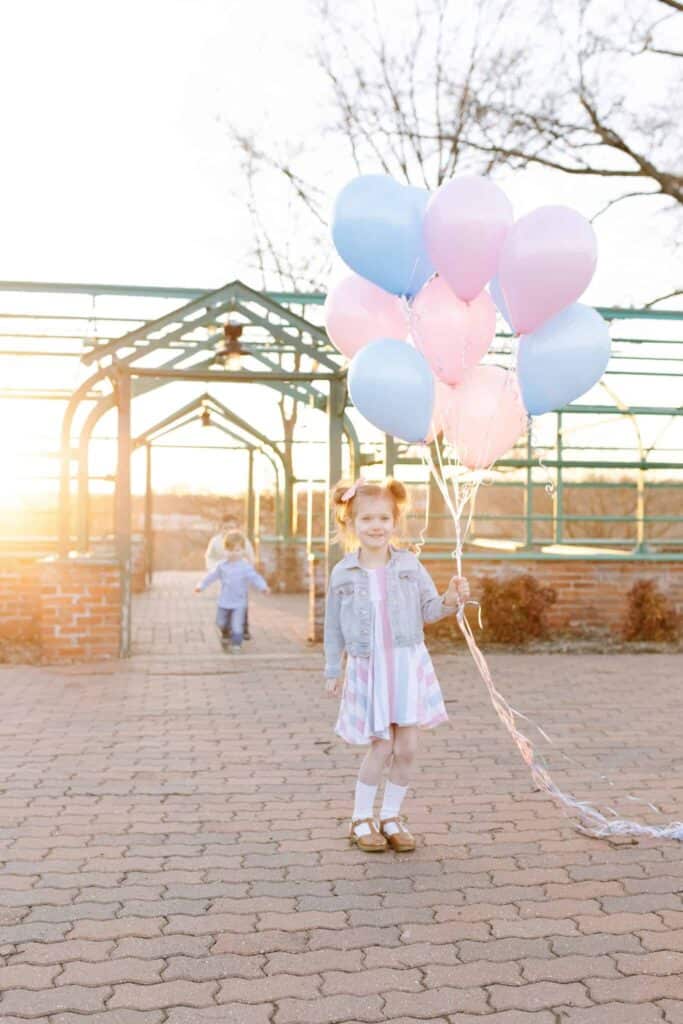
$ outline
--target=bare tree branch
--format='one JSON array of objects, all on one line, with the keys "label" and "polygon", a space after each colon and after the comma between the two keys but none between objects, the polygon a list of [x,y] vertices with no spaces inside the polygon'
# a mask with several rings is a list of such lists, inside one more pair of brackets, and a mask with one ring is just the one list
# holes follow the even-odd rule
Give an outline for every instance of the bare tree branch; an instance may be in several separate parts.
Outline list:
[{"label": "bare tree branch", "polygon": [[661,194],[657,191],[637,192],[625,193],[610,200],[595,213],[590,219],[591,223],[593,223],[601,216],[614,206],[624,200],[640,196],[652,197]]},{"label": "bare tree branch", "polygon": [[660,296],[644,304],[644,308],[650,308],[658,303],[683,294],[683,289],[678,289],[661,296]]},{"label": "bare tree branch", "polygon": [[[488,174],[503,166],[516,170],[534,166],[586,180],[601,178],[614,186],[594,220],[618,204],[640,196],[665,196],[683,206],[683,146],[680,133],[683,81],[675,61],[674,26],[679,26],[683,0],[478,0],[470,5],[439,0],[414,0],[414,10],[397,25],[381,21],[389,6],[378,0],[366,5],[333,4],[330,0],[314,0],[320,26],[315,59],[327,90],[328,122],[323,138],[338,170],[345,160],[357,173],[380,172],[433,189],[458,173]],[[261,250],[260,266],[281,275],[315,276],[315,240],[324,236],[328,185],[315,189],[306,170],[310,138],[288,152],[258,144],[256,138],[233,132],[233,138],[247,158],[254,181],[272,174],[286,184],[294,206],[306,214],[311,241],[305,258],[295,256],[293,237],[268,239],[253,191],[250,204]],[[665,101],[633,87],[646,63],[668,77]],[[521,23],[534,24],[534,47],[520,29]]]}]

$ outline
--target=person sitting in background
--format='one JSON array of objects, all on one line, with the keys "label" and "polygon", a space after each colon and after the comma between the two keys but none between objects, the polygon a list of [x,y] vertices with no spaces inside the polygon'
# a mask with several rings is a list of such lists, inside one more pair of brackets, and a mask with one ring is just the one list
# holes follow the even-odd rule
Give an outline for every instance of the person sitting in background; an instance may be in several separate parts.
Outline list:
[{"label": "person sitting in background", "polygon": [[[226,534],[231,531],[239,530],[239,524],[236,516],[228,515],[221,520],[218,531],[209,541],[205,555],[205,562],[207,571],[211,571],[225,558],[224,539]],[[255,556],[254,549],[249,539],[245,535],[244,556],[253,567],[255,564]],[[251,640],[247,602],[245,611],[243,636],[244,640]]]},{"label": "person sitting in background", "polygon": [[266,582],[247,560],[245,553],[246,538],[241,532],[233,530],[225,534],[224,541],[224,557],[194,588],[194,593],[200,593],[213,582],[220,581],[220,591],[217,604],[216,623],[220,633],[223,649],[237,653],[241,651],[244,621],[247,605],[249,587],[253,586],[265,593],[270,592]]}]

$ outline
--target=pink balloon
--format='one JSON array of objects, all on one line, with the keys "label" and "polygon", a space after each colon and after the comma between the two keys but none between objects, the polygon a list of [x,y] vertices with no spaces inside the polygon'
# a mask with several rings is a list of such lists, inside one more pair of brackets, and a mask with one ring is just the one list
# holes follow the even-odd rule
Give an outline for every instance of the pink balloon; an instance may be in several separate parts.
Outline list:
[{"label": "pink balloon", "polygon": [[466,301],[475,298],[496,272],[502,245],[513,221],[513,212],[511,204],[501,189],[488,179],[477,176],[465,176],[443,184],[428,203],[423,226],[426,248],[433,265],[459,298]]},{"label": "pink balloon", "polygon": [[385,337],[401,340],[406,338],[408,331],[408,322],[400,299],[390,294],[356,274],[350,274],[329,291],[325,301],[323,313],[325,325],[330,339],[343,355],[350,359],[362,348],[371,341]]},{"label": "pink balloon", "polygon": [[460,461],[469,469],[480,469],[488,467],[512,447],[516,440],[526,429],[527,415],[521,399],[516,374],[499,366],[477,366],[470,370],[462,384],[456,390],[456,396],[451,406],[445,431],[446,438],[455,448]]},{"label": "pink balloon", "polygon": [[424,355],[438,379],[450,385],[458,384],[462,380],[468,369],[477,364],[489,348],[495,334],[496,312],[495,307],[488,293],[482,292],[469,303],[460,300],[440,277],[434,277],[420,291],[413,302],[411,317],[411,328],[416,348]]},{"label": "pink balloon", "polygon": [[498,277],[513,328],[518,334],[531,332],[579,298],[593,277],[597,259],[597,241],[592,227],[586,219],[573,209],[563,206],[547,206],[538,208],[516,222],[510,230],[501,253]]},{"label": "pink balloon", "polygon": [[456,389],[437,379],[435,381],[435,396],[433,417],[429,433],[425,440],[429,445],[441,432],[445,430],[452,403],[455,397]]}]

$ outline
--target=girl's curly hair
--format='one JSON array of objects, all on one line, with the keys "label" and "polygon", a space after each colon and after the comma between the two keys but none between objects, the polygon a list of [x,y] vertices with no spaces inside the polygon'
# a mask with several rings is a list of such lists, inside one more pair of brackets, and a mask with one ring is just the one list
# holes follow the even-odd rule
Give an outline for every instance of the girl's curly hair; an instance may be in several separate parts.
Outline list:
[{"label": "girl's curly hair", "polygon": [[[360,480],[355,483],[351,481],[339,481],[331,490],[331,502],[337,527],[333,542],[342,544],[347,550],[353,548],[356,542],[356,537],[353,525],[356,503],[359,497],[385,497],[391,502],[396,532],[400,532],[402,521],[408,502],[408,495],[405,485],[400,481],[392,477],[387,477],[383,482],[372,482]],[[351,496],[346,497],[349,491],[353,492]]]}]

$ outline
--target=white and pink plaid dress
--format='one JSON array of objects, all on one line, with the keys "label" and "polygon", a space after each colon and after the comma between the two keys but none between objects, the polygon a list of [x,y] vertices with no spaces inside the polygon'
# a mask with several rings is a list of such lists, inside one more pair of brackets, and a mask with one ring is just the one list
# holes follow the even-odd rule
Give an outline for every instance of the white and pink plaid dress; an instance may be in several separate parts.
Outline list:
[{"label": "white and pink plaid dress", "polygon": [[394,647],[387,605],[387,581],[385,568],[368,570],[371,606],[373,610],[373,639],[370,658],[348,656],[343,692],[335,732],[344,740],[353,744],[368,745],[375,739],[391,739],[391,724],[414,725],[428,729],[448,720],[441,690],[427,648],[423,642],[412,646]]}]

